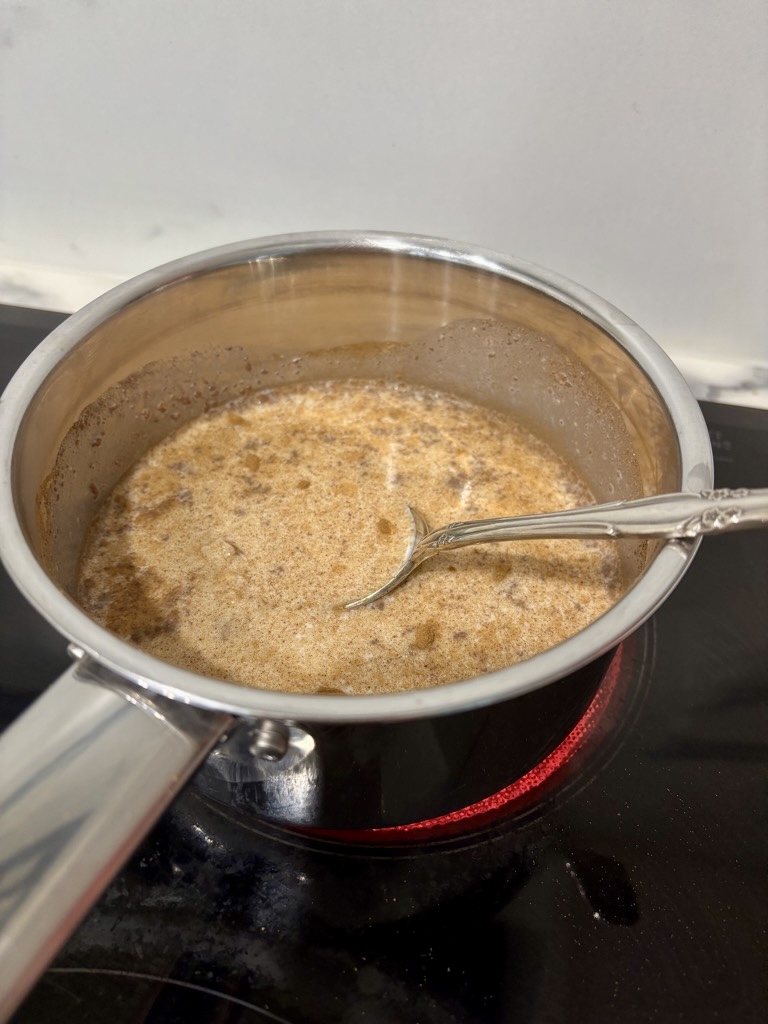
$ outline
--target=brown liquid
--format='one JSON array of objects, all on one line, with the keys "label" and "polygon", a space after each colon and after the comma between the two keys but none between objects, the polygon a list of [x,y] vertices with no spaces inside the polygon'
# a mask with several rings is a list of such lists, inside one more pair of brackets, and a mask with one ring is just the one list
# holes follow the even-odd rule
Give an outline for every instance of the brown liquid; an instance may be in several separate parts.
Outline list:
[{"label": "brown liquid", "polygon": [[473,677],[529,657],[569,637],[608,609],[620,595],[620,572],[611,541],[521,541],[464,548],[428,561],[397,591],[372,606],[346,611],[343,605],[380,585],[400,565],[411,530],[406,505],[416,506],[435,527],[456,520],[532,513],[590,503],[592,496],[573,471],[548,448],[505,416],[447,395],[401,385],[357,381],[298,385],[261,393],[249,402],[214,410],[177,431],[140,460],[109,496],[91,530],[80,568],[79,601],[104,626],[159,658],[207,675],[255,687],[306,692],[380,693],[422,688]]}]

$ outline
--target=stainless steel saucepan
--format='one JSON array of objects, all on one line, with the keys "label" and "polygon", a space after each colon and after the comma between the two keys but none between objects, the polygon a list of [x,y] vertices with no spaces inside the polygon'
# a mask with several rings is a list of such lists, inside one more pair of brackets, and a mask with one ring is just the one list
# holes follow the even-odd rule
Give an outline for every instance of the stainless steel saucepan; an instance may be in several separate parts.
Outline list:
[{"label": "stainless steel saucepan", "polygon": [[437,239],[388,234],[336,233],[285,236],[227,246],[173,262],[116,288],[63,323],[25,362],[0,402],[0,553],[14,581],[37,609],[69,640],[73,665],[0,740],[0,1004],[8,1014],[144,834],[191,775],[208,796],[269,820],[305,828],[360,829],[424,820],[480,800],[513,781],[552,750],[575,724],[595,692],[610,651],[654,612],[684,574],[699,541],[618,541],[628,592],[608,613],[566,642],[511,668],[449,686],[381,697],[314,696],[249,689],[196,675],[153,658],[93,622],[72,599],[83,534],[104,496],[142,451],[208,407],[259,387],[312,379],[393,377],[454,392],[507,411],[537,432],[580,470],[599,502],[711,488],[713,459],[699,408],[670,360],[637,326],[607,303],[570,282],[519,260]]}]

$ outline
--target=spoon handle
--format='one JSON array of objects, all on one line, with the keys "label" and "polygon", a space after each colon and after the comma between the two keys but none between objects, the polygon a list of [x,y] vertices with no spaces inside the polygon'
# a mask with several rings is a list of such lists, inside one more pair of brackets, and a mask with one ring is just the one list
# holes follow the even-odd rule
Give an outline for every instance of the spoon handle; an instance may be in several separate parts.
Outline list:
[{"label": "spoon handle", "polygon": [[527,538],[640,537],[675,539],[768,526],[768,489],[740,489],[733,490],[724,489],[697,493],[675,493],[629,501],[621,501],[577,509],[544,514],[453,523],[425,535],[416,547],[434,550],[458,547],[478,543]]}]

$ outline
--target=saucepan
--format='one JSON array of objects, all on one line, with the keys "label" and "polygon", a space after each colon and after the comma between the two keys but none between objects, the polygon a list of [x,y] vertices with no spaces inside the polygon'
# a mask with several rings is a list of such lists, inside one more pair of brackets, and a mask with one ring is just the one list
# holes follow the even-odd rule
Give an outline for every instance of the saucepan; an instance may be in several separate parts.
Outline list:
[{"label": "saucepan", "polygon": [[509,669],[445,686],[380,696],[311,695],[251,689],[197,675],[154,658],[91,621],[72,597],[85,530],[106,494],[141,453],[178,426],[210,407],[266,385],[335,378],[399,379],[446,390],[512,413],[575,465],[599,502],[711,487],[712,455],[702,414],[680,375],[661,349],[625,315],[586,290],[524,261],[438,239],[393,234],[340,232],[283,236],[230,245],[178,260],[117,287],[64,322],[32,354],[9,385],[0,405],[0,530],[2,558],[20,590],[69,642],[72,665],[4,736],[0,745],[3,930],[0,949],[7,1007],[18,1000],[144,834],[191,775],[207,797],[283,826],[339,830],[383,827],[432,818],[478,801],[507,785],[555,748],[577,721],[596,691],[610,653],[659,606],[687,569],[699,541],[617,541],[628,589],[614,607],[571,639]]}]

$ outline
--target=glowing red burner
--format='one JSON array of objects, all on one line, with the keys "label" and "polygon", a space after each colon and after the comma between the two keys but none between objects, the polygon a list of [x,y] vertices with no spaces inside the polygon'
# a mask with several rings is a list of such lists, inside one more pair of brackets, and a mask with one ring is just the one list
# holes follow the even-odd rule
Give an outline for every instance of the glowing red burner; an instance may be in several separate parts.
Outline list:
[{"label": "glowing red burner", "polygon": [[410,824],[365,830],[312,831],[314,835],[349,842],[418,842],[468,831],[529,803],[545,783],[553,782],[591,738],[610,703],[620,677],[623,657],[623,647],[619,646],[595,695],[582,716],[574,727],[557,747],[537,765],[507,787],[480,801],[445,815]]}]

